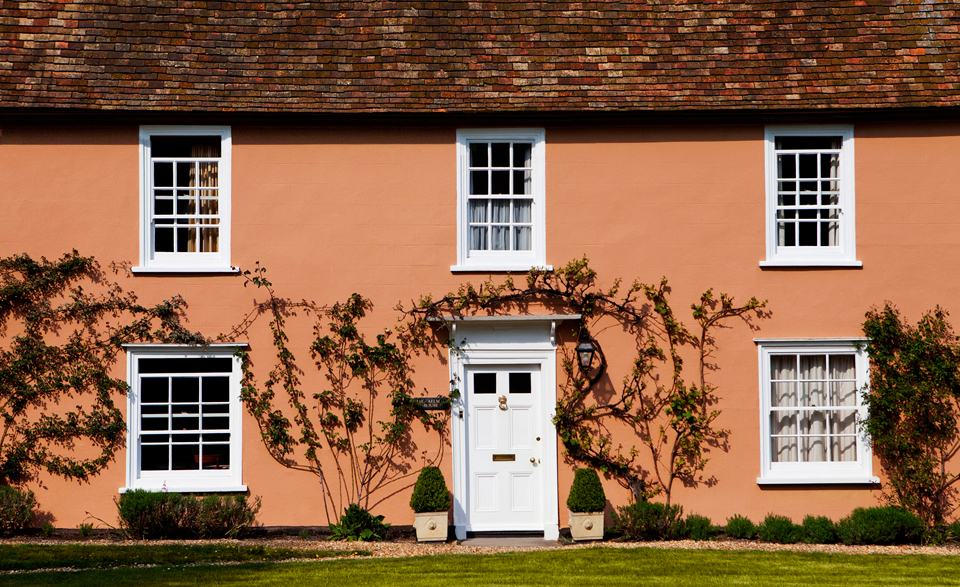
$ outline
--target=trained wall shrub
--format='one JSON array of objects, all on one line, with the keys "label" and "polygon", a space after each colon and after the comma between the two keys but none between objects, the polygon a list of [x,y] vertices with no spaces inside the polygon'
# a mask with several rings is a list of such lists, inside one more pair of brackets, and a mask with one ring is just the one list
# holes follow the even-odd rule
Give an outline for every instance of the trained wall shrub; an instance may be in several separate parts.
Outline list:
[{"label": "trained wall shrub", "polygon": [[416,481],[410,501],[410,505],[415,513],[448,511],[450,506],[450,498],[448,489],[443,475],[439,468],[430,466],[422,469]]},{"label": "trained wall shrub", "polygon": [[753,539],[757,533],[756,525],[747,517],[739,515],[735,515],[727,519],[724,532],[729,538],[744,539]]},{"label": "trained wall shrub", "polygon": [[806,543],[811,544],[831,544],[838,541],[836,526],[833,521],[824,516],[818,516],[807,515],[802,522],[801,540]]},{"label": "trained wall shrub", "polygon": [[33,516],[33,511],[37,504],[33,491],[23,491],[7,486],[0,486],[0,534],[6,534],[24,528]]},{"label": "trained wall shrub", "polygon": [[790,544],[795,543],[801,538],[801,527],[793,523],[790,518],[782,515],[768,514],[763,521],[757,528],[759,538],[764,541],[785,544]]},{"label": "trained wall shrub", "polygon": [[566,502],[570,512],[598,512],[603,511],[606,505],[606,497],[602,484],[596,471],[588,468],[580,468],[575,471],[575,477]]},{"label": "trained wall shrub", "polygon": [[837,525],[837,531],[840,539],[844,544],[853,545],[873,544],[878,545],[886,545],[919,543],[923,537],[924,529],[922,521],[915,515],[904,508],[893,506],[885,507],[857,508],[847,517],[841,520]]},{"label": "trained wall shrub", "polygon": [[244,495],[209,495],[202,497],[192,495],[135,490],[124,493],[116,501],[120,528],[129,537],[135,539],[181,539],[237,537],[255,525],[261,502],[259,497],[249,501]]},{"label": "trained wall shrub", "polygon": [[616,530],[621,533],[626,539],[647,541],[660,540],[673,540],[682,537],[684,533],[684,524],[682,518],[682,507],[675,505],[667,505],[659,503],[641,501],[630,505],[621,507],[612,513],[612,522]]},{"label": "trained wall shrub", "polygon": [[706,540],[712,540],[718,536],[720,532],[719,527],[712,524],[711,519],[708,517],[696,514],[690,514],[685,521],[685,536],[690,539],[703,541]]}]

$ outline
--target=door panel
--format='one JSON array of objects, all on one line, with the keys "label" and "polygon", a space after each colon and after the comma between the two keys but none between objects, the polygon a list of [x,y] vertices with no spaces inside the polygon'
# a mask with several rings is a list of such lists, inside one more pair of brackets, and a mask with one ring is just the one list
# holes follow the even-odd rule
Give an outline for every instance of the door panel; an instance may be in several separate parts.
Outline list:
[{"label": "door panel", "polygon": [[543,527],[540,499],[542,479],[540,464],[539,420],[541,396],[539,365],[515,365],[493,366],[466,365],[466,434],[469,452],[466,456],[468,486],[471,492],[467,497],[468,531],[538,530]]}]

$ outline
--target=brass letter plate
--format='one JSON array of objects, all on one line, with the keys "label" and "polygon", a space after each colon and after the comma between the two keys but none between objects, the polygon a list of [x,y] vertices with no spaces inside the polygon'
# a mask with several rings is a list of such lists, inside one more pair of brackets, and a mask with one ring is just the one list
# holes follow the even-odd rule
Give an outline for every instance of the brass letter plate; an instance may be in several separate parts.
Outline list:
[{"label": "brass letter plate", "polygon": [[515,454],[493,454],[491,459],[496,462],[516,461]]}]

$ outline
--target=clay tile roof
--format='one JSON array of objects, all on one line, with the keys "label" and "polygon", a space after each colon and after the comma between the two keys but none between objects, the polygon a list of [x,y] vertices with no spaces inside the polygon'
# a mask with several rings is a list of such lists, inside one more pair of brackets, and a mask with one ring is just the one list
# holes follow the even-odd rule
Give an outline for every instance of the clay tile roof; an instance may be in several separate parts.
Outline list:
[{"label": "clay tile roof", "polygon": [[928,107],[960,105],[960,3],[935,0],[708,1],[668,0],[610,0],[575,2],[429,0],[425,1],[285,2],[170,0],[0,0],[0,108],[78,108],[82,109],[348,113],[352,112],[639,111]]}]

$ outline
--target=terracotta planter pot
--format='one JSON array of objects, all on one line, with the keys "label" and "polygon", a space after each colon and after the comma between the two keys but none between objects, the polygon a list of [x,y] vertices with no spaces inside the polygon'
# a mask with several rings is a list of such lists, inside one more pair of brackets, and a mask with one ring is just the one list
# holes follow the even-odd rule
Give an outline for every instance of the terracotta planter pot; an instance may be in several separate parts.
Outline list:
[{"label": "terracotta planter pot", "polygon": [[414,527],[416,531],[418,541],[422,542],[427,541],[446,541],[448,534],[448,511],[441,512],[431,512],[415,513],[415,518]]},{"label": "terracotta planter pot", "polygon": [[602,539],[604,535],[604,514],[602,511],[598,512],[573,512],[568,510],[569,516],[569,524],[572,537],[575,541],[596,540]]}]

